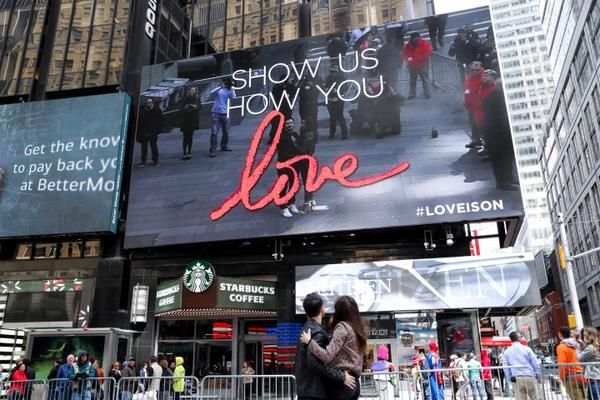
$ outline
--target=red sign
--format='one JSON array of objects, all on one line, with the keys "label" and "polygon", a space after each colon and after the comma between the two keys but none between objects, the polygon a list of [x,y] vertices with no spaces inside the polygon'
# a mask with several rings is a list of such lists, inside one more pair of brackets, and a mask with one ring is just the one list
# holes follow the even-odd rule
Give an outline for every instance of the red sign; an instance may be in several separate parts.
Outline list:
[{"label": "red sign", "polygon": [[[284,115],[277,111],[271,111],[263,120],[258,127],[253,137],[246,159],[238,189],[216,209],[210,213],[210,217],[213,221],[221,218],[241,202],[245,208],[251,211],[262,209],[271,203],[278,205],[286,204],[301,188],[300,181],[293,165],[302,160],[308,160],[309,166],[306,187],[309,192],[315,192],[328,180],[336,181],[344,187],[357,188],[373,184],[382,181],[405,171],[409,168],[410,164],[405,161],[386,171],[374,176],[352,180],[348,178],[358,170],[359,161],[356,155],[349,153],[343,154],[336,158],[332,168],[328,166],[323,166],[319,169],[318,160],[311,155],[300,155],[284,162],[276,162],[276,169],[281,170],[287,169],[292,172],[293,179],[292,186],[288,193],[281,197],[281,193],[288,183],[288,176],[284,174],[279,176],[271,187],[270,191],[261,198],[255,201],[251,201],[251,192],[257,184],[271,162],[277,150],[284,124]],[[278,126],[275,137],[262,159],[255,163],[255,158],[264,132],[274,118],[279,118]]]}]

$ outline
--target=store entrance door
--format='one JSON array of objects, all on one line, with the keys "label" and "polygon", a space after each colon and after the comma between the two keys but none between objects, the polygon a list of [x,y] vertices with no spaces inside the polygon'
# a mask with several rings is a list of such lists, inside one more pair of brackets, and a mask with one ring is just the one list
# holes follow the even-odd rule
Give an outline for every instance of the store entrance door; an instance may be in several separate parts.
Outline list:
[{"label": "store entrance door", "polygon": [[195,366],[197,373],[201,380],[204,376],[211,375],[230,375],[232,370],[232,345],[231,341],[203,341],[195,343]]}]

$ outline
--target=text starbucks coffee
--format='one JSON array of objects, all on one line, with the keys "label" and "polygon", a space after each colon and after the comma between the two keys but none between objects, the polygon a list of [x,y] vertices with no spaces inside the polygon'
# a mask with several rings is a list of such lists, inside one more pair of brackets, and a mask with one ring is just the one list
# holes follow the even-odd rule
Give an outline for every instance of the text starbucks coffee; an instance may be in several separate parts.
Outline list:
[{"label": "text starbucks coffee", "polygon": [[246,303],[265,304],[265,295],[272,296],[275,294],[275,287],[270,286],[266,286],[246,284],[240,284],[224,282],[221,282],[219,286],[219,291],[223,292],[227,292],[227,296],[230,302],[241,303]]}]

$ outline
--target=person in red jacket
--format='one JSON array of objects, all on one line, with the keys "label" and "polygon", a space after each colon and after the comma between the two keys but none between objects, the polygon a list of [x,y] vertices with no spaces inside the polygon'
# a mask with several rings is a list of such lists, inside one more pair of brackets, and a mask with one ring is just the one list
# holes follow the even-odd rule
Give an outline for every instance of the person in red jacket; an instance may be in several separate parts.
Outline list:
[{"label": "person in red jacket", "polygon": [[22,400],[26,393],[26,387],[28,378],[26,372],[26,363],[21,362],[14,368],[9,377],[9,379],[11,382],[8,393],[8,400]]},{"label": "person in red jacket", "polygon": [[416,98],[416,90],[417,78],[420,77],[423,85],[423,90],[425,98],[430,98],[429,84],[428,79],[428,62],[432,52],[432,48],[430,44],[421,38],[419,32],[413,32],[410,36],[410,40],[404,47],[402,51],[402,57],[407,65],[410,77],[410,91],[408,99]]},{"label": "person in red jacket", "polygon": [[487,400],[494,400],[494,397],[492,381],[492,370],[488,368],[491,367],[491,361],[488,354],[487,350],[483,349],[481,352],[481,364],[483,368],[483,374],[484,386],[487,397]]},{"label": "person in red jacket", "polygon": [[469,73],[465,79],[464,86],[464,105],[469,114],[469,122],[471,129],[471,142],[464,147],[473,148],[483,147],[483,143],[481,133],[481,123],[478,124],[476,115],[478,107],[480,110],[482,101],[479,97],[480,89],[482,85],[483,77],[483,69],[481,63],[477,61],[471,63]]}]

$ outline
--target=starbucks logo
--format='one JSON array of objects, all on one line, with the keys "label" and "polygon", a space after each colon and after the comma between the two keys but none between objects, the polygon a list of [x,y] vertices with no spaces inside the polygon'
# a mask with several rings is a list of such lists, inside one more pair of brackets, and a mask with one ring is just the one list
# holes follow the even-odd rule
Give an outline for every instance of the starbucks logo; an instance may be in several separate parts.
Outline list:
[{"label": "starbucks logo", "polygon": [[202,261],[197,261],[188,265],[185,273],[183,277],[183,283],[186,288],[192,292],[199,293],[206,291],[211,286],[214,281],[215,275],[214,269],[210,263]]}]

